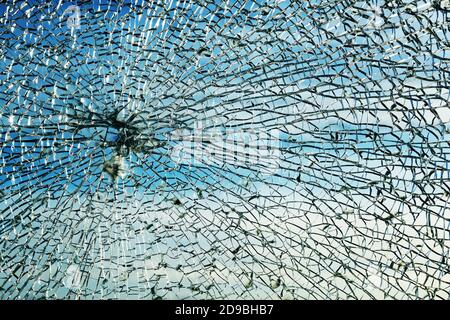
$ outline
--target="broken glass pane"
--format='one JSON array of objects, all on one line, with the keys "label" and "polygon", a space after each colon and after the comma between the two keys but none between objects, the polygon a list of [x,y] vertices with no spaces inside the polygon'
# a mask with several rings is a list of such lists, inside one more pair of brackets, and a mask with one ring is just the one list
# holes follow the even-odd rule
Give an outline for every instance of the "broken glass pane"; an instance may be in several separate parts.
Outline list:
[{"label": "broken glass pane", "polygon": [[78,1],[8,1],[0,4],[0,299],[139,298],[143,299],[206,298],[322,299],[449,298],[450,198],[449,21],[450,1],[320,1],[268,0]]}]

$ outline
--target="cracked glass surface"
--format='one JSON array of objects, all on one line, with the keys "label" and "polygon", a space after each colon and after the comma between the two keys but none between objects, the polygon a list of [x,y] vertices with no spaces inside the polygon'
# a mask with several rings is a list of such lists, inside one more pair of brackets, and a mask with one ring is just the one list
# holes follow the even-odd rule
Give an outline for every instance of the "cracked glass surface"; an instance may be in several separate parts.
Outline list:
[{"label": "cracked glass surface", "polygon": [[189,1],[8,1],[0,3],[0,299],[201,299],[449,299],[450,195],[449,25],[450,1]]}]

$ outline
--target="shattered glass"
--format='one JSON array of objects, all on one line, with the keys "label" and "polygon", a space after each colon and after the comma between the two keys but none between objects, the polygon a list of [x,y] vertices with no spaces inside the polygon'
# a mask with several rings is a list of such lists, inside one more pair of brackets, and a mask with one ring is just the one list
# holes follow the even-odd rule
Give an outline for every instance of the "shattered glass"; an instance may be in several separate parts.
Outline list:
[{"label": "shattered glass", "polygon": [[307,1],[281,0],[63,1],[7,1],[0,3],[0,299],[118,299],[198,299],[202,298],[293,299],[449,299],[450,197],[449,23],[450,1]]}]

